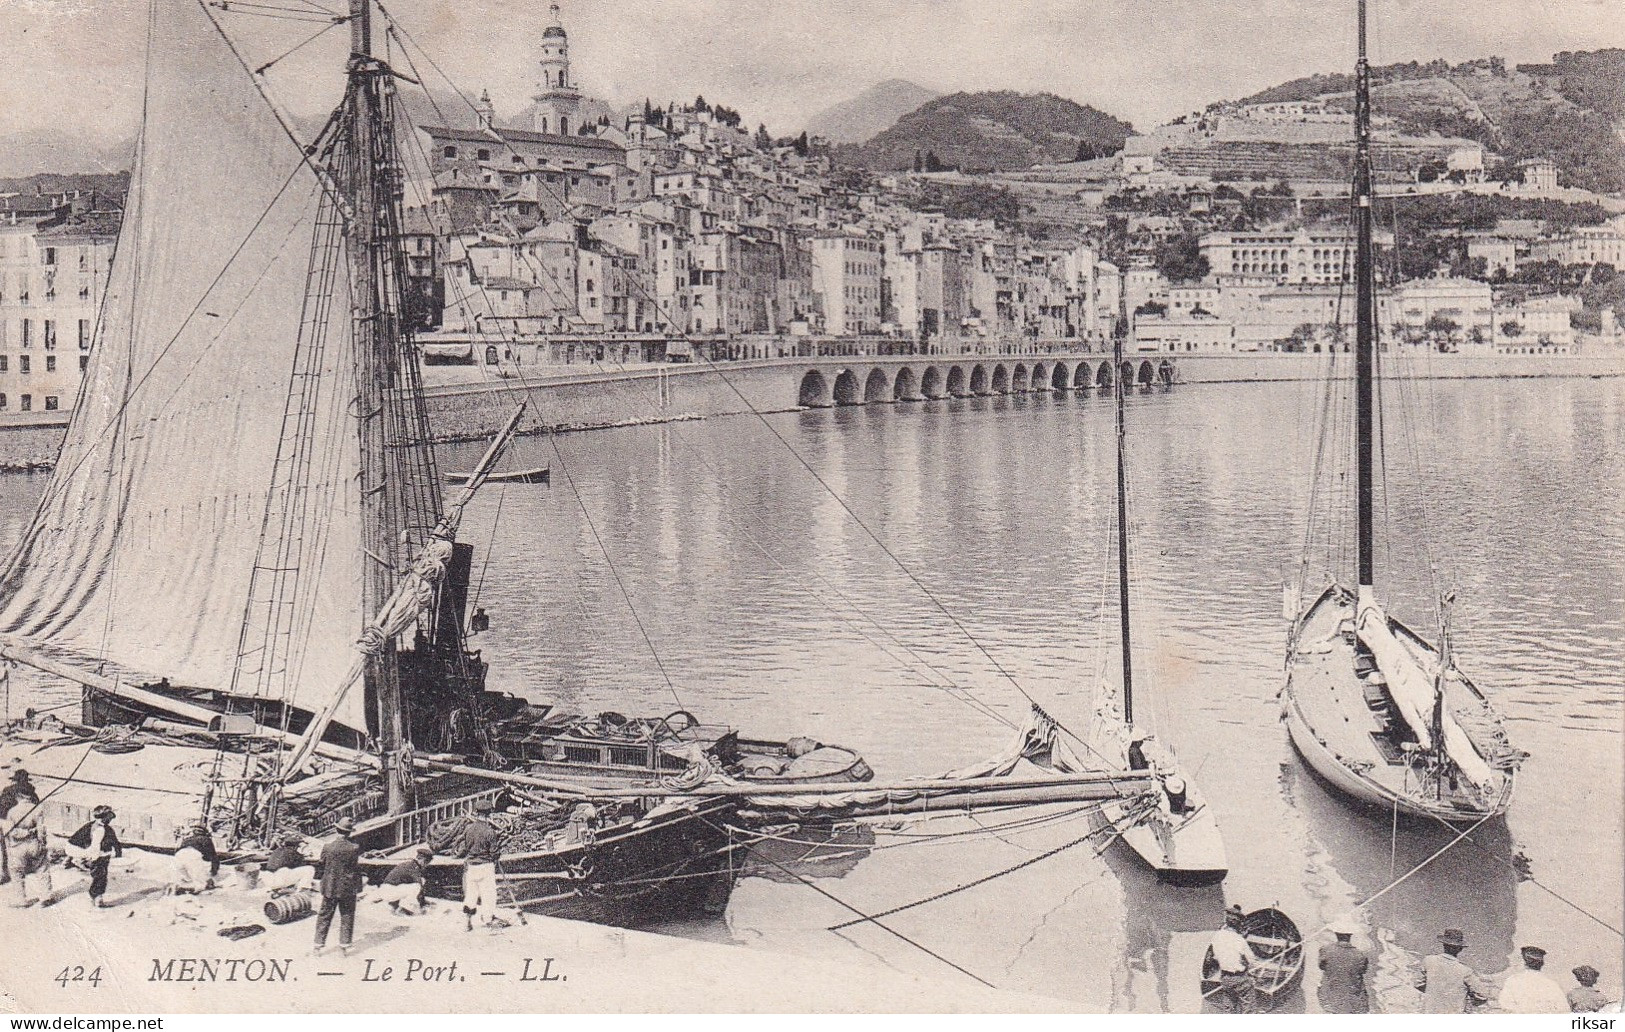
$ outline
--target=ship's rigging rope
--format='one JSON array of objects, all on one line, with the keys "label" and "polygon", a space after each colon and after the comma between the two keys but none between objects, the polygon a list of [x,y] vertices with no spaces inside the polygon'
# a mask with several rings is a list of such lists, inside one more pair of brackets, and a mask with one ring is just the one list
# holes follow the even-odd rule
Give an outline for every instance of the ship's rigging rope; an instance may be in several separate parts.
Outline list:
[{"label": "ship's rigging rope", "polygon": [[1130,827],[1148,814],[1156,805],[1153,801],[1132,807],[1122,817],[1005,868],[939,892],[870,915],[829,926],[827,930],[838,931],[885,917],[937,901],[1017,872],[1102,835],[1108,835],[1107,840],[1094,852],[1097,857]]}]

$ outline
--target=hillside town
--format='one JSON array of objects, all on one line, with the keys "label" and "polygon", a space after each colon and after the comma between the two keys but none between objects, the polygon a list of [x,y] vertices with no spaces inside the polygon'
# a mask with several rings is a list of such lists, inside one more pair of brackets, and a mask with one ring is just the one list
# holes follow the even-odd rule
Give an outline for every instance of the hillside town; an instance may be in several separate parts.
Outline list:
[{"label": "hillside town", "polygon": [[[1016,173],[964,173],[917,154],[914,171],[876,172],[837,163],[840,150],[818,136],[775,139],[728,108],[705,102],[651,104],[617,119],[579,87],[559,6],[554,5],[537,52],[534,101],[519,120],[500,122],[487,93],[418,122],[405,192],[411,307],[425,363],[526,368],[600,366],[818,354],[1078,350],[1103,347],[1125,316],[1131,351],[1316,351],[1347,346],[1353,244],[1341,196],[1352,114],[1320,99],[1216,107],[1128,139],[1120,154]],[[1545,355],[1613,345],[1620,328],[1607,286],[1625,262],[1625,218],[1616,199],[1564,187],[1550,158],[1518,161],[1511,180],[1489,181],[1484,146],[1466,138],[1409,136],[1379,117],[1375,150],[1384,193],[1494,203],[1471,227],[1393,225],[1377,234],[1383,258],[1380,320],[1390,346]],[[85,365],[120,219],[117,193],[72,190],[0,196],[0,413],[25,419],[63,419]]]}]

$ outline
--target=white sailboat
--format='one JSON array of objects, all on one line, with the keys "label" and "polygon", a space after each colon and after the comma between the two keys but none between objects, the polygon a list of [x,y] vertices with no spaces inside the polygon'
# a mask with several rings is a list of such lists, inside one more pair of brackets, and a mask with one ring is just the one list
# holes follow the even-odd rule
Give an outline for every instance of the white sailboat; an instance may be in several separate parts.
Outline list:
[{"label": "white sailboat", "polygon": [[1114,345],[1114,384],[1117,457],[1116,475],[1116,525],[1119,627],[1121,648],[1120,691],[1106,679],[1098,687],[1090,747],[1104,763],[1132,771],[1152,770],[1162,789],[1155,806],[1136,815],[1131,801],[1110,802],[1103,808],[1103,819],[1126,826],[1121,839],[1166,883],[1188,886],[1212,885],[1227,875],[1227,857],[1215,814],[1193,780],[1183,770],[1172,748],[1156,742],[1135,719],[1129,559],[1126,432],[1126,395],[1130,381],[1124,373],[1121,332]]},{"label": "white sailboat", "polygon": [[1296,750],[1326,782],[1355,801],[1406,815],[1470,823],[1504,813],[1512,799],[1515,773],[1522,756],[1509,742],[1494,707],[1454,663],[1449,644],[1448,600],[1440,607],[1441,640],[1437,647],[1386,611],[1376,587],[1374,513],[1377,486],[1374,384],[1380,372],[1373,242],[1370,73],[1366,52],[1366,3],[1359,0],[1355,162],[1353,191],[1356,243],[1355,445],[1357,474],[1355,580],[1326,585],[1291,623],[1281,712]]}]

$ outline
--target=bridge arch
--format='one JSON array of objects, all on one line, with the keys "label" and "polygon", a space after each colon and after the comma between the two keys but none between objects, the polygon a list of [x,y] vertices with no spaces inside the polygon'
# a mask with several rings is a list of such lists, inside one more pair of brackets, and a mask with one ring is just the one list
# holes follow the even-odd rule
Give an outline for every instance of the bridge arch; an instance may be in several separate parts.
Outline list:
[{"label": "bridge arch", "polygon": [[1065,363],[1057,362],[1052,371],[1050,381],[1051,390],[1062,391],[1069,389],[1072,385],[1071,372]]},{"label": "bridge arch", "polygon": [[814,369],[806,372],[802,378],[799,388],[798,404],[803,407],[827,407],[831,404],[829,384],[819,370]]},{"label": "bridge arch", "polygon": [[953,397],[963,397],[967,395],[965,373],[963,367],[955,365],[949,368],[947,375],[946,384],[947,393]]},{"label": "bridge arch", "polygon": [[1030,372],[1028,388],[1033,391],[1043,391],[1049,389],[1049,370],[1041,363],[1035,363]]},{"label": "bridge arch", "polygon": [[1017,363],[1011,372],[1010,391],[1018,393],[1025,393],[1029,388],[1029,372],[1025,364]]},{"label": "bridge arch", "polygon": [[1101,364],[1095,376],[1095,386],[1101,388],[1109,387],[1113,385],[1114,380],[1112,363],[1108,361]]},{"label": "bridge arch", "polygon": [[927,399],[939,399],[946,396],[941,372],[936,366],[928,366],[921,377],[920,386],[920,394]]},{"label": "bridge arch", "polygon": [[1006,394],[1010,392],[1012,385],[1009,370],[1001,363],[995,365],[992,372],[991,387],[991,392],[995,394]]},{"label": "bridge arch", "polygon": [[970,393],[977,396],[985,396],[988,392],[988,374],[985,366],[978,364],[973,366],[970,378]]},{"label": "bridge arch", "polygon": [[1169,360],[1163,360],[1158,367],[1158,381],[1165,386],[1173,384],[1175,371],[1173,363]]},{"label": "bridge arch", "polygon": [[888,376],[883,369],[876,367],[870,371],[865,381],[862,401],[867,404],[892,400],[891,386]]},{"label": "bridge arch", "polygon": [[1128,360],[1124,360],[1121,364],[1120,373],[1121,379],[1124,386],[1132,386],[1135,382],[1135,370],[1132,361]]},{"label": "bridge arch", "polygon": [[1156,374],[1154,366],[1149,360],[1144,360],[1139,367],[1137,382],[1141,385],[1153,385],[1156,381]]},{"label": "bridge arch", "polygon": [[859,384],[855,373],[848,369],[842,369],[837,373],[833,389],[833,400],[836,405],[853,405],[860,404],[862,400]]},{"label": "bridge arch", "polygon": [[914,371],[909,366],[904,366],[898,369],[893,387],[892,400],[897,401],[914,401],[919,400],[920,396]]}]

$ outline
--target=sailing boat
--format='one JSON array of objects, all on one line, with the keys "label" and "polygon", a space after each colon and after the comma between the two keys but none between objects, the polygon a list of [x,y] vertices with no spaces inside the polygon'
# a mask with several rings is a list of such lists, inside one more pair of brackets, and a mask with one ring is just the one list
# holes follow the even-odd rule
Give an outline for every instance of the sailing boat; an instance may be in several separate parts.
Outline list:
[{"label": "sailing boat", "polygon": [[[444,506],[409,321],[402,317],[401,164],[395,147],[395,72],[373,52],[370,0],[350,0],[345,96],[313,143],[299,142],[267,101],[219,19],[229,8],[193,0],[153,0],[144,113],[129,203],[90,365],[50,485],[0,580],[0,655],[82,686],[80,722],[35,712],[0,735],[6,760],[28,766],[43,790],[43,825],[65,836],[98,804],[112,804],[124,843],[172,851],[182,830],[202,817],[229,852],[252,854],[288,830],[315,837],[350,816],[364,845],[388,849],[503,792],[462,761],[504,762],[491,748],[484,661],[470,648],[465,617],[473,547],[456,540],[460,518],[516,430],[523,407],[493,443],[456,502]],[[573,871],[577,915],[634,924],[732,886],[732,853],[725,822],[737,799],[606,800],[585,841],[539,841],[527,847]],[[547,820],[594,800],[592,781],[562,781],[520,804]]]},{"label": "sailing boat", "polygon": [[1130,383],[1123,357],[1123,333],[1115,336],[1113,368],[1116,442],[1116,525],[1119,629],[1121,645],[1120,694],[1104,683],[1100,686],[1090,746],[1104,762],[1133,770],[1152,770],[1163,788],[1157,805],[1135,819],[1124,802],[1107,803],[1102,812],[1103,819],[1128,823],[1121,838],[1162,880],[1175,885],[1200,886],[1216,884],[1227,875],[1226,855],[1215,814],[1191,778],[1185,776],[1172,749],[1163,743],[1160,748],[1135,724],[1131,630],[1126,447],[1126,396]]},{"label": "sailing boat", "polygon": [[1476,822],[1504,813],[1511,801],[1516,769],[1523,755],[1511,746],[1496,712],[1486,698],[1454,664],[1449,641],[1449,598],[1440,607],[1441,640],[1437,646],[1387,612],[1376,593],[1373,513],[1376,490],[1374,389],[1379,353],[1373,242],[1370,70],[1366,54],[1366,2],[1359,0],[1356,84],[1356,138],[1353,192],[1356,244],[1355,446],[1357,454],[1356,581],[1327,585],[1292,623],[1288,639],[1285,685],[1281,693],[1283,717],[1296,750],[1325,781],[1354,800],[1402,815],[1438,818],[1450,822]]},{"label": "sailing boat", "polygon": [[[1007,778],[1020,762],[1049,758],[1054,729],[1038,722],[997,765],[936,780],[852,787],[873,775],[854,753],[743,739],[678,713],[653,721],[564,720],[485,691],[486,663],[469,645],[468,589],[473,547],[456,540],[462,511],[495,468],[524,411],[516,411],[450,506],[442,498],[410,324],[402,315],[401,164],[395,145],[395,70],[373,53],[370,0],[349,0],[350,49],[344,98],[313,143],[298,141],[266,101],[219,19],[231,7],[194,0],[152,0],[144,116],[129,206],[89,368],[49,487],[0,579],[0,656],[82,686],[80,722],[36,712],[0,733],[0,755],[34,773],[47,830],[65,836],[99,804],[113,805],[124,843],[166,851],[200,816],[230,853],[251,854],[288,830],[317,837],[348,816],[364,846],[385,852],[440,837],[473,809],[491,803],[504,838],[498,880],[515,901],[538,910],[619,924],[642,923],[724,903],[751,837],[737,833],[745,803],[782,824],[785,810],[892,813],[1145,797],[1148,776],[1068,771],[1046,778]],[[429,881],[455,899],[456,861],[436,860]]]}]

